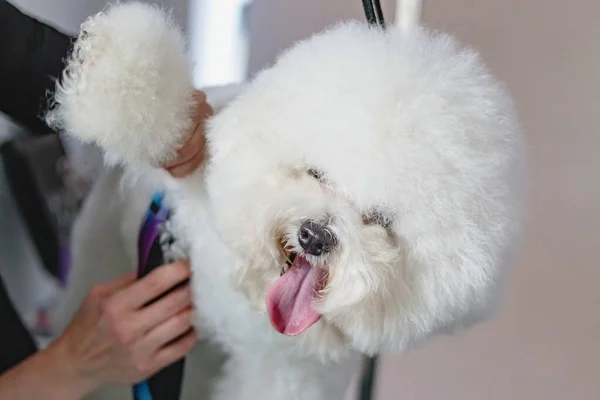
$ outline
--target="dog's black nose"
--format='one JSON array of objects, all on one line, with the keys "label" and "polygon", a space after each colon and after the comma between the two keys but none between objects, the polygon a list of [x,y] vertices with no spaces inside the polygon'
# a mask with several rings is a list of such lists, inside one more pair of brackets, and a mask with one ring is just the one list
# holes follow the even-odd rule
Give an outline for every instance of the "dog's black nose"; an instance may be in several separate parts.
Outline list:
[{"label": "dog's black nose", "polygon": [[333,233],[322,224],[312,220],[308,220],[303,223],[298,233],[299,242],[303,249],[308,253],[315,256],[319,256],[330,251],[336,244],[337,240]]}]

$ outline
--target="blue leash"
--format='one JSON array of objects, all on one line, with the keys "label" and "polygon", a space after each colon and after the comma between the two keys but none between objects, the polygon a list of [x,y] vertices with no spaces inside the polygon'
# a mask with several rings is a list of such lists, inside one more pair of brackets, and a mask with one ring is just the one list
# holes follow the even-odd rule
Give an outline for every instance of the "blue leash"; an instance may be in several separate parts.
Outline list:
[{"label": "blue leash", "polygon": [[[160,192],[154,195],[143,220],[139,234],[138,241],[138,279],[146,275],[155,268],[165,264],[167,260],[164,253],[161,241],[161,233],[170,215],[169,209],[163,204],[164,194]],[[184,358],[160,371],[145,381],[133,385],[134,400],[179,400],[183,380]],[[159,300],[162,296],[151,302]],[[178,285],[172,290],[182,285]]]}]

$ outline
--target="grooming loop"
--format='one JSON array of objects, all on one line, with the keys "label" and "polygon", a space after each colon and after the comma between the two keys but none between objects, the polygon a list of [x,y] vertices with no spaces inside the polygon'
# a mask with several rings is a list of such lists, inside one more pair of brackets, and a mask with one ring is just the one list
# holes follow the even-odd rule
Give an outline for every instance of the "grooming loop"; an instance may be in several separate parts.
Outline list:
[{"label": "grooming loop", "polygon": [[[396,5],[396,13],[395,17],[396,27],[407,34],[416,28],[420,21],[422,5],[422,0],[397,0]],[[376,375],[379,362],[379,358],[375,356],[365,359],[364,367],[359,394],[359,400],[371,400],[375,397]],[[363,5],[366,18],[369,24],[379,26],[383,29],[387,28],[379,0],[362,0]]]},{"label": "grooming loop", "polygon": [[[164,196],[163,192],[158,192],[153,197],[149,205],[145,216],[140,228],[138,240],[138,278],[142,278],[156,268],[168,262],[174,261],[171,249],[174,241],[171,233],[168,229],[170,211],[163,202]],[[134,385],[133,392],[135,400],[179,400],[183,380],[184,358],[177,362],[165,368],[147,380]],[[176,290],[179,285],[170,290]]]},{"label": "grooming loop", "polygon": [[385,22],[383,14],[379,0],[362,0],[364,10],[366,18],[368,23],[374,25],[378,25],[385,29]]}]

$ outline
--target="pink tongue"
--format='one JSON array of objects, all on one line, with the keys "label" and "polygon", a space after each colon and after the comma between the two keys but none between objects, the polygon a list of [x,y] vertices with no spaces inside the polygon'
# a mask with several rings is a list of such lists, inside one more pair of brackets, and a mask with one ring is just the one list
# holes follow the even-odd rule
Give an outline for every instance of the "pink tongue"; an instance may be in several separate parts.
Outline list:
[{"label": "pink tongue", "polygon": [[312,301],[323,287],[324,283],[324,271],[319,268],[313,268],[306,259],[298,255],[287,272],[282,276],[269,288],[266,298],[267,310],[273,327],[280,333],[291,336],[298,335],[318,321],[322,317],[312,307]]}]

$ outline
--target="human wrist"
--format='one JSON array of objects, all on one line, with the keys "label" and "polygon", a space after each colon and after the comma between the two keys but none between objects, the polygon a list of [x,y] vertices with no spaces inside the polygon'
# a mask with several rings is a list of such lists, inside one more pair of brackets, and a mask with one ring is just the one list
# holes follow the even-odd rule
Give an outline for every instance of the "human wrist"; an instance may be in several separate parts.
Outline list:
[{"label": "human wrist", "polygon": [[50,369],[49,373],[52,379],[56,381],[57,387],[61,387],[63,393],[61,399],[65,399],[79,400],[95,390],[100,386],[99,382],[91,376],[86,373],[85,365],[81,365],[81,361],[76,359],[69,350],[68,346],[68,342],[61,338],[59,338],[46,349],[42,352],[41,356],[46,358],[54,367]]}]

